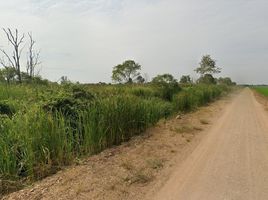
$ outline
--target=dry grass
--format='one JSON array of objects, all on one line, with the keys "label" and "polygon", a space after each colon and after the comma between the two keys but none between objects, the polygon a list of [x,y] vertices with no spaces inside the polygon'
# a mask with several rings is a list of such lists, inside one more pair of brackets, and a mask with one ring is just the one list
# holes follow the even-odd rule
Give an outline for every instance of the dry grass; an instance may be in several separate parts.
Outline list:
[{"label": "dry grass", "polygon": [[197,126],[193,126],[193,129],[197,131],[202,131],[204,129],[202,128]]},{"label": "dry grass", "polygon": [[121,168],[122,167],[127,170],[130,171],[134,169],[134,167],[132,163],[130,162],[132,161],[127,160],[123,161],[123,163],[121,164]]},{"label": "dry grass", "polygon": [[147,160],[147,163],[150,168],[154,169],[158,169],[163,168],[164,164],[164,161],[161,159],[149,159],[151,160]]},{"label": "dry grass", "polygon": [[129,185],[136,184],[145,184],[153,180],[153,176],[151,172],[150,174],[150,171],[143,168],[140,169],[137,169],[133,170],[131,174],[130,173],[127,177],[126,176],[123,180],[129,184]]},{"label": "dry grass", "polygon": [[175,132],[180,134],[185,133],[190,133],[194,130],[193,126],[189,125],[181,125],[181,126],[170,129]]},{"label": "dry grass", "polygon": [[200,119],[200,123],[204,125],[210,124],[209,123],[209,121],[205,119]]}]

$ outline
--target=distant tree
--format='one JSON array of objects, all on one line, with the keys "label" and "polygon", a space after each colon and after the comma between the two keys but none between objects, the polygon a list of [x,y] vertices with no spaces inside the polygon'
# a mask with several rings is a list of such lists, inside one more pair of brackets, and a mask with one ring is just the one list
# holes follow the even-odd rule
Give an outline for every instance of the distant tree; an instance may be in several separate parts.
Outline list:
[{"label": "distant tree", "polygon": [[71,82],[68,78],[67,76],[62,76],[60,79],[60,83],[63,84],[70,84]]},{"label": "distant tree", "polygon": [[19,36],[18,30],[16,28],[15,32],[12,32],[11,29],[7,28],[9,29],[3,29],[9,42],[12,44],[13,48],[13,52],[11,56],[9,55],[8,54],[5,50],[1,49],[0,50],[6,58],[8,60],[8,64],[7,65],[4,59],[0,59],[0,63],[5,67],[13,67],[16,71],[18,77],[18,81],[21,83],[22,82],[21,73],[21,68],[20,61],[22,50],[21,46],[23,42],[24,37],[24,33],[22,36]]},{"label": "distant tree", "polygon": [[210,84],[216,84],[217,80],[213,77],[213,74],[216,74],[221,72],[221,68],[216,65],[216,61],[212,59],[210,55],[207,55],[203,56],[200,63],[199,62],[199,67],[194,70],[201,75],[197,82],[199,83]]},{"label": "distant tree", "polygon": [[136,82],[140,84],[144,83],[145,81],[145,79],[140,75],[136,78]]},{"label": "distant tree", "polygon": [[39,75],[35,75],[33,78],[32,76],[31,83],[42,85],[50,85],[48,84],[52,82],[48,81],[50,80],[44,79]]},{"label": "distant tree", "polygon": [[232,81],[230,77],[226,77],[224,78],[220,77],[217,82],[219,83],[217,84],[223,85],[227,85],[231,86],[232,85],[236,85],[236,83]]},{"label": "distant tree", "polygon": [[177,84],[177,80],[170,74],[165,74],[161,75],[158,75],[152,79],[152,83],[154,84],[161,85],[172,84],[174,84],[172,83]]},{"label": "distant tree", "polygon": [[221,68],[217,66],[216,65],[216,61],[212,59],[210,55],[205,55],[204,57],[203,55],[201,62],[199,64],[200,66],[194,70],[202,76],[206,74],[216,74],[221,72]]},{"label": "distant tree", "polygon": [[9,85],[11,81],[15,81],[15,76],[16,78],[17,73],[15,69],[16,68],[10,67],[6,67],[0,70],[0,77],[1,81],[6,81]]},{"label": "distant tree", "polygon": [[183,75],[180,80],[180,84],[191,84],[192,82],[192,81],[189,75]]},{"label": "distant tree", "polygon": [[159,75],[153,78],[152,80],[152,84],[158,87],[160,92],[160,96],[164,99],[170,101],[172,100],[174,94],[181,90],[181,89],[176,79],[170,74],[162,74],[164,75]]},{"label": "distant tree", "polygon": [[128,60],[121,64],[120,64],[114,67],[112,73],[112,80],[116,82],[123,83],[131,83],[140,75],[141,65],[140,65],[134,61],[132,60]]},{"label": "distant tree", "polygon": [[216,84],[217,82],[217,80],[210,74],[206,74],[202,76],[197,80],[198,83],[205,84]]},{"label": "distant tree", "polygon": [[36,74],[36,68],[40,63],[40,51],[35,51],[34,46],[36,43],[36,42],[33,38],[31,33],[28,33],[29,39],[30,41],[28,53],[27,66],[27,73],[30,79],[32,79]]}]

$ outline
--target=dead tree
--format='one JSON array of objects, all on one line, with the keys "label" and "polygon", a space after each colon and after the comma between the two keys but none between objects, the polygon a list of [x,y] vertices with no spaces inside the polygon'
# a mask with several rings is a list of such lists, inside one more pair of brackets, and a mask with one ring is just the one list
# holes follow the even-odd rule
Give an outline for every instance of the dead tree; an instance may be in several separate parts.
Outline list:
[{"label": "dead tree", "polygon": [[40,51],[36,52],[34,49],[34,46],[36,42],[33,38],[31,33],[28,33],[29,38],[30,42],[28,54],[27,65],[27,73],[31,79],[32,78],[35,76],[35,72],[36,66],[40,64],[39,57],[40,59]]},{"label": "dead tree", "polygon": [[3,58],[2,60],[1,58],[0,63],[1,64],[5,67],[9,66],[14,68],[15,69],[20,83],[22,82],[20,64],[20,59],[22,51],[22,48],[20,47],[23,42],[23,40],[25,36],[24,34],[20,37],[17,29],[16,29],[14,34],[11,30],[10,28],[6,29],[2,28],[5,33],[9,42],[11,43],[14,49],[13,48],[12,56],[9,56],[6,52],[6,51],[2,49],[0,50],[3,54],[8,60],[8,64],[7,65]]}]

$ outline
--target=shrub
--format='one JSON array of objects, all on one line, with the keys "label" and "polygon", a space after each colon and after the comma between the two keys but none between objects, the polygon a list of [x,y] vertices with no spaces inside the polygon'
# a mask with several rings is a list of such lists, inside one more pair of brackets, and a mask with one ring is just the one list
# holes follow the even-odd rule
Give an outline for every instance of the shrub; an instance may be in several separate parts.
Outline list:
[{"label": "shrub", "polygon": [[7,101],[4,101],[0,102],[0,115],[6,115],[10,117],[15,113],[15,108],[11,105],[6,102]]}]

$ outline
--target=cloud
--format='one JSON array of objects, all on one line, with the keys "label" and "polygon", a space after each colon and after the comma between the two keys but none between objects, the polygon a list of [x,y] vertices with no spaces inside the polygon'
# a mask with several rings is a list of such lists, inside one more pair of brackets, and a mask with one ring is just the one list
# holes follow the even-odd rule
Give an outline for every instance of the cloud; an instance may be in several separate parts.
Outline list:
[{"label": "cloud", "polygon": [[[190,74],[196,76],[193,71],[203,54],[210,53],[223,68],[223,75],[230,76],[241,82],[264,82],[268,83],[265,75],[268,71],[267,66],[268,41],[266,38],[268,31],[266,24],[268,4],[265,0],[256,0],[252,1],[242,0],[227,1],[221,0],[203,0],[197,1],[189,0],[68,0],[12,0],[0,2],[0,24],[4,27],[18,28],[22,32],[32,31],[41,51],[43,65],[42,70],[42,75],[56,81],[61,75],[67,75],[70,79],[86,82],[110,81],[112,67],[126,59],[136,59],[143,67],[143,71],[148,73],[151,77],[159,73],[173,73],[177,78],[184,74]],[[0,45],[8,48],[4,35],[0,33]]]}]

